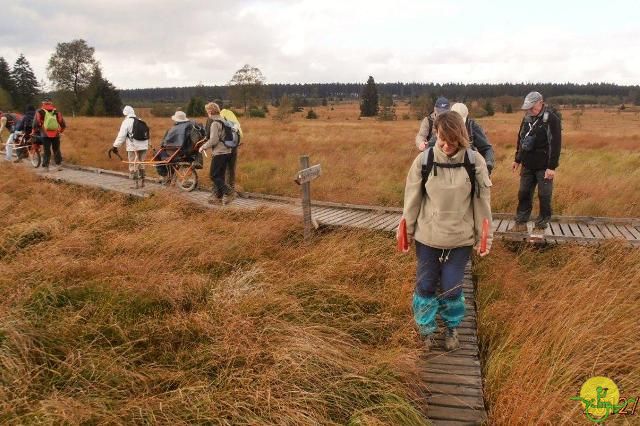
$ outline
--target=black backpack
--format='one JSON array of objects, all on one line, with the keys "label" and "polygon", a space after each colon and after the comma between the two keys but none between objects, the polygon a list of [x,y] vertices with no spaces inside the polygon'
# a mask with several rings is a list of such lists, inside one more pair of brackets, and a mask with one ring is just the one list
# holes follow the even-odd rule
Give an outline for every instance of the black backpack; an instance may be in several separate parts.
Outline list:
[{"label": "black backpack", "polygon": [[[424,153],[422,161],[421,176],[422,174],[422,187],[423,195],[426,195],[426,184],[432,169],[434,176],[437,176],[437,168],[454,168],[465,167],[471,183],[471,198],[476,194],[476,174],[475,159],[476,151],[470,148],[466,149],[463,163],[456,163],[452,164],[448,163],[441,163],[435,162],[433,148],[428,148]],[[477,191],[478,198],[481,192]]]},{"label": "black backpack", "polygon": [[148,125],[142,120],[136,117],[132,117],[134,121],[132,128],[132,132],[130,138],[137,141],[146,141],[150,139],[150,134]]},{"label": "black backpack", "polygon": [[225,147],[230,148],[236,148],[241,144],[239,130],[236,123],[224,118],[213,120],[218,122],[222,125],[224,132],[224,136],[221,141]]}]

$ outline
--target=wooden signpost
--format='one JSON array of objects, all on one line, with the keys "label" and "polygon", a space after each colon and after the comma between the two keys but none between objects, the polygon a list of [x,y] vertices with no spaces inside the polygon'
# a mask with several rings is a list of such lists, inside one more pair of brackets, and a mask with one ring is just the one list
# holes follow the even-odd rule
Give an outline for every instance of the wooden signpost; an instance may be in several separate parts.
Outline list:
[{"label": "wooden signpost", "polygon": [[321,175],[321,167],[319,164],[309,167],[309,157],[303,154],[300,158],[300,165],[301,169],[294,180],[297,184],[301,186],[302,196],[302,205],[304,228],[304,239],[307,240],[311,237],[312,229],[311,202],[310,187],[310,182]]}]

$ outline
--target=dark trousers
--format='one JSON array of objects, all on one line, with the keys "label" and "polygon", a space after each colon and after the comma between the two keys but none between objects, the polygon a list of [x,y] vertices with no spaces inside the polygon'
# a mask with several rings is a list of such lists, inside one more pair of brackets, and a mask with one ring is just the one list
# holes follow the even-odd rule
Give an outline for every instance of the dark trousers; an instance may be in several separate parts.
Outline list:
[{"label": "dark trousers", "polygon": [[534,189],[538,186],[538,195],[540,207],[540,213],[536,222],[541,224],[549,222],[552,214],[551,203],[553,184],[553,180],[543,178],[546,170],[531,170],[523,167],[521,171],[520,184],[518,195],[518,205],[517,209],[516,222],[520,223],[524,223],[528,221],[532,212]]},{"label": "dark trousers", "polygon": [[230,187],[232,191],[235,191],[235,182],[236,166],[238,151],[238,147],[232,149],[226,171],[226,184]]},{"label": "dark trousers", "polygon": [[[416,286],[412,305],[414,318],[420,334],[424,336],[434,333],[437,329],[436,317],[439,313],[447,328],[456,328],[464,318],[465,312],[465,301],[462,288],[465,268],[470,256],[472,247],[468,246],[445,250],[433,248],[416,241],[416,252],[418,261]],[[439,284],[441,288],[441,294],[437,292]]]},{"label": "dark trousers", "polygon": [[416,242],[417,268],[416,293],[421,296],[435,296],[439,285],[441,288],[441,298],[451,299],[458,298],[462,293],[462,285],[465,267],[470,257],[471,251],[471,246],[454,248],[455,249],[438,249]]},{"label": "dark trousers", "polygon": [[56,165],[60,165],[62,161],[62,157],[60,147],[60,140],[59,136],[51,138],[49,137],[43,137],[39,138],[44,148],[43,157],[42,167],[48,167],[50,162],[51,150],[53,150],[54,161]]},{"label": "dark trousers", "polygon": [[232,192],[231,188],[225,182],[225,176],[229,163],[232,154],[220,154],[218,155],[214,155],[211,161],[210,173],[210,177],[214,185],[213,192],[217,198],[222,198],[226,194],[231,194]]}]

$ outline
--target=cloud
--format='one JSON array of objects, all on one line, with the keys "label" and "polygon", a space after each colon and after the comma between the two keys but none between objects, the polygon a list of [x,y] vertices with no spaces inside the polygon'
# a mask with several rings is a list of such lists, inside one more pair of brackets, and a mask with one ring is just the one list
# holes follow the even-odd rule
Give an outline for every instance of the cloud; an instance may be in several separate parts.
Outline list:
[{"label": "cloud", "polygon": [[82,38],[95,48],[106,77],[121,88],[181,86],[198,84],[225,84],[245,62],[260,67],[269,82],[307,82],[364,81],[373,74],[377,81],[495,82],[512,81],[609,81],[624,84],[639,84],[636,27],[639,14],[631,1],[627,9],[581,7],[579,12],[569,5],[543,0],[535,7],[549,11],[542,20],[531,20],[531,6],[498,0],[490,5],[464,0],[453,2],[422,0],[372,1],[238,0],[232,4],[220,1],[98,0],[90,2],[60,0],[51,8],[36,0],[16,1],[6,4],[0,18],[0,54],[12,63],[22,51],[40,79],[45,77],[46,64],[57,43]]}]

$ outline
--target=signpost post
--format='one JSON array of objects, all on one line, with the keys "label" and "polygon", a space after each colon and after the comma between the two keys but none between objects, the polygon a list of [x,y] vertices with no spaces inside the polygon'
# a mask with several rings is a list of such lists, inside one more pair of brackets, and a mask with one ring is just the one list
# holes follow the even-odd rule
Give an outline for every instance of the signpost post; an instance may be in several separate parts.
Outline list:
[{"label": "signpost post", "polygon": [[304,229],[304,239],[307,240],[311,237],[312,228],[311,205],[310,182],[321,175],[321,167],[319,164],[309,167],[309,157],[303,154],[300,158],[300,165],[301,169],[294,180],[297,184],[301,186],[302,196],[302,206]]}]

